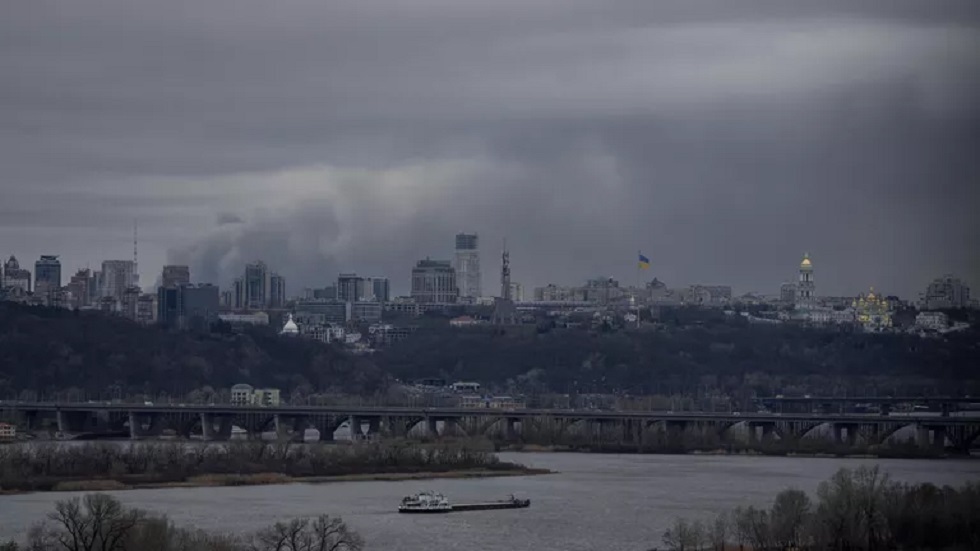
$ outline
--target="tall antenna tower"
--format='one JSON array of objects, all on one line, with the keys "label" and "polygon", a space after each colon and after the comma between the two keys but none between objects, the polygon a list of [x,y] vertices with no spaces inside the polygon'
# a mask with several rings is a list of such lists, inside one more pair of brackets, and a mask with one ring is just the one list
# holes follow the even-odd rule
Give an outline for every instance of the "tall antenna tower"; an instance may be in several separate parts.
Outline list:
[{"label": "tall antenna tower", "polygon": [[506,243],[506,239],[504,239],[503,243],[501,277],[501,298],[511,301],[510,269],[509,264],[509,254]]},{"label": "tall antenna tower", "polygon": [[138,220],[134,218],[133,245],[133,277],[132,286],[138,286],[139,282],[138,259]]},{"label": "tall antenna tower", "polygon": [[491,323],[495,325],[515,325],[519,323],[515,306],[512,300],[509,259],[509,253],[506,246],[506,240],[505,238],[502,255],[501,280],[501,296],[495,300]]}]

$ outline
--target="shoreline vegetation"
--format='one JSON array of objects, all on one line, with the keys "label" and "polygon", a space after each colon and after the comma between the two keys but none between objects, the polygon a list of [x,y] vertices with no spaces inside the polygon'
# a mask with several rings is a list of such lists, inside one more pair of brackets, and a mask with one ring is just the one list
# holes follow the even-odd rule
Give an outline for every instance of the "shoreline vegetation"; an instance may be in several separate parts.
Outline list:
[{"label": "shoreline vegetation", "polygon": [[94,493],[57,502],[53,510],[43,519],[31,525],[23,546],[15,541],[0,542],[0,551],[241,551],[359,551],[363,549],[363,538],[347,526],[341,517],[332,517],[326,514],[277,522],[273,525],[249,534],[235,534],[214,532],[178,526],[164,516],[156,515],[140,509],[127,508],[116,498],[106,494]]},{"label": "shoreline vegetation", "polygon": [[980,457],[969,454],[957,454],[939,450],[919,447],[912,443],[898,443],[885,446],[837,446],[827,443],[817,442],[808,444],[794,443],[781,444],[777,442],[752,444],[738,443],[657,445],[656,443],[642,445],[610,442],[580,443],[562,443],[543,444],[529,443],[499,443],[494,450],[500,452],[583,453],[657,455],[661,454],[676,455],[725,455],[748,456],[803,457],[897,459],[980,459]]},{"label": "shoreline vegetation", "polygon": [[741,506],[719,514],[711,520],[677,518],[663,534],[662,541],[667,551],[712,551],[730,549],[751,549],[757,551],[794,549],[800,551],[820,550],[865,551],[900,549],[963,551],[980,548],[980,522],[976,513],[980,510],[980,481],[964,481],[959,487],[895,483],[879,467],[862,466],[854,470],[843,468],[818,486],[815,500],[799,489],[790,488],[777,493],[770,507]]},{"label": "shoreline vegetation", "polygon": [[257,485],[270,484],[413,480],[439,478],[473,478],[548,474],[552,471],[502,461],[480,442],[458,441],[430,444],[407,442],[367,443],[342,446],[260,442],[252,441],[195,446],[180,442],[144,442],[119,445],[96,443],[73,446],[47,443],[0,447],[0,494],[54,491],[109,491],[135,489]]}]

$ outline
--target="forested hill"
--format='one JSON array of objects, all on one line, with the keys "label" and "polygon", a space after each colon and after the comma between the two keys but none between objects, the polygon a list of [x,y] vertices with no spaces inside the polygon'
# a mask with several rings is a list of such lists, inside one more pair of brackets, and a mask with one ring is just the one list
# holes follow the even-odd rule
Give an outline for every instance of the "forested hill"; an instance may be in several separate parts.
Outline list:
[{"label": "forested hill", "polygon": [[0,303],[0,400],[26,390],[46,392],[76,388],[98,395],[117,384],[124,394],[140,393],[181,395],[206,386],[221,390],[241,382],[279,387],[287,398],[293,390],[370,395],[385,391],[394,378],[406,381],[432,377],[482,382],[490,391],[531,394],[552,392],[709,395],[840,394],[916,395],[926,393],[980,395],[980,336],[975,329],[932,339],[900,334],[873,335],[787,326],[754,325],[710,311],[679,312],[660,330],[598,330],[553,328],[543,320],[541,325],[501,331],[489,328],[453,329],[446,320],[433,319],[410,338],[372,356],[353,356],[338,348],[305,339],[280,337],[272,328],[258,328],[239,334],[224,329],[210,333],[172,332],[107,315]]},{"label": "forested hill", "polygon": [[278,337],[269,327],[236,334],[229,331],[208,333],[170,332],[158,327],[144,327],[129,320],[97,313],[24,306],[12,303],[0,303],[0,398],[9,397],[23,390],[47,391],[77,388],[98,394],[117,384],[124,393],[135,391],[155,394],[162,392],[181,395],[201,387],[226,388],[241,382],[279,387],[285,391],[303,385],[352,393],[369,394],[383,388],[388,378],[369,360],[354,357],[328,345],[308,340]]},{"label": "forested hill", "polygon": [[543,328],[535,332],[505,336],[482,330],[425,330],[373,358],[381,368],[400,378],[441,377],[447,380],[471,380],[486,383],[510,381],[510,391],[534,392],[546,389],[562,392],[619,392],[633,394],[720,394],[838,393],[918,394],[923,393],[980,394],[980,335],[974,330],[950,335],[943,339],[926,339],[904,334],[868,334],[777,325],[751,325],[738,318],[709,320],[670,325],[660,331],[595,331]]}]

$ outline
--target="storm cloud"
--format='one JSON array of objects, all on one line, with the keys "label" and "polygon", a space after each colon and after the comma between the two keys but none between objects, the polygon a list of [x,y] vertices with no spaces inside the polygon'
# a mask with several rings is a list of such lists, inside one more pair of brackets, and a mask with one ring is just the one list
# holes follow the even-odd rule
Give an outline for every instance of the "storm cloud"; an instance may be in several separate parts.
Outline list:
[{"label": "storm cloud", "polygon": [[0,251],[30,262],[41,254],[61,254],[67,270],[131,254],[133,219],[140,220],[140,268],[150,282],[166,261],[190,263],[193,279],[227,285],[249,260],[262,259],[287,278],[288,292],[328,283],[340,270],[391,277],[396,292],[407,292],[410,267],[419,257],[450,257],[454,232],[480,233],[486,292],[493,292],[501,243],[507,238],[515,279],[530,287],[608,274],[632,284],[638,248],[653,260],[650,274],[677,286],[692,283],[733,284],[737,291],[776,292],[806,250],[814,258],[819,293],[852,294],[871,286],[913,298],[931,278],[950,271],[980,286],[980,154],[980,9],[975,1],[650,1],[508,0],[481,3],[444,0],[340,2],[234,0],[81,2],[36,0],[5,5],[0,23]]}]

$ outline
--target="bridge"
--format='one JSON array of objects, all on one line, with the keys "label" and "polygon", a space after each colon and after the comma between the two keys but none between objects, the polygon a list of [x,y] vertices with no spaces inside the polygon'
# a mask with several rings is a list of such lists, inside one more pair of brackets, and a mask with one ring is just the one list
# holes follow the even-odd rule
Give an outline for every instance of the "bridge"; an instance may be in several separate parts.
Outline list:
[{"label": "bridge", "polygon": [[309,405],[243,406],[234,405],[4,402],[0,408],[21,419],[28,430],[42,430],[46,426],[68,436],[109,434],[126,435],[133,439],[152,438],[168,432],[189,438],[193,432],[205,440],[228,440],[234,427],[242,428],[251,438],[273,430],[280,439],[304,440],[307,429],[317,429],[320,440],[331,441],[337,429],[345,425],[350,428],[352,437],[405,437],[417,433],[432,438],[448,434],[479,435],[497,434],[507,439],[517,439],[522,432],[544,428],[558,434],[574,431],[615,434],[627,442],[641,441],[645,431],[657,429],[675,435],[689,429],[715,431],[722,439],[733,426],[740,425],[747,427],[750,439],[775,439],[796,441],[822,430],[830,433],[836,442],[853,445],[860,442],[870,445],[882,445],[899,430],[912,427],[918,446],[942,449],[948,445],[957,451],[967,451],[980,436],[980,416],[909,415],[905,416],[792,413],[721,413],[646,411],[610,411],[555,409],[521,409],[509,410],[474,408],[377,407],[314,406]]}]

